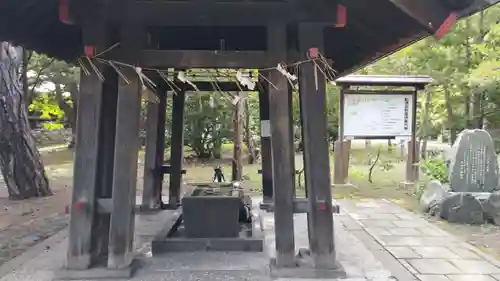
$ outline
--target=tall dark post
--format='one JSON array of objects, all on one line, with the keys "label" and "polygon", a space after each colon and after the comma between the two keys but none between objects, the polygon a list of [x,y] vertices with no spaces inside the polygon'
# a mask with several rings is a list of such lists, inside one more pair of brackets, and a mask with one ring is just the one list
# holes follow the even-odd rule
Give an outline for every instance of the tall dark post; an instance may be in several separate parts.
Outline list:
[{"label": "tall dark post", "polygon": [[159,99],[159,103],[148,103],[147,108],[145,163],[144,172],[144,181],[142,203],[141,209],[157,209],[161,204],[161,193],[163,181],[163,173],[161,170],[164,160],[165,136],[166,95],[166,90],[163,83],[158,82],[159,86],[156,93]]},{"label": "tall dark post", "polygon": [[[293,142],[290,138],[291,134],[289,121],[290,115],[288,87],[288,81],[282,74],[277,71],[271,71],[269,74],[269,80],[272,84],[269,88],[269,103],[271,130],[272,140],[271,139],[273,164],[273,181],[275,230],[276,244],[276,267],[296,267],[295,254],[293,208],[294,185],[293,178],[294,171],[292,171],[294,159],[292,152]],[[277,62],[284,61],[286,58],[287,49],[286,42],[286,26],[279,24],[273,24],[268,26],[268,51]]]},{"label": "tall dark post", "polygon": [[289,119],[288,117],[289,125],[290,137],[292,144],[290,148],[291,150],[291,154],[293,159],[291,167],[293,183],[293,196],[295,199],[296,195],[296,182],[297,174],[296,176],[295,157],[295,132],[294,128],[293,111],[293,89],[291,85],[289,85],[288,88],[288,95]]},{"label": "tall dark post", "polygon": [[182,179],[182,169],[184,149],[184,116],[185,96],[185,92],[183,91],[173,95],[172,116],[171,145],[170,168],[169,204],[168,202],[169,208],[177,208],[180,202]]},{"label": "tall dark post", "polygon": [[[308,196],[309,206],[310,248],[315,269],[336,269],[336,262],[333,227],[332,202],[330,176],[329,148],[327,139],[326,100],[326,82],[324,76],[314,63],[301,64],[299,71],[302,118],[303,118],[303,132],[305,163],[306,185]],[[312,48],[322,52],[324,47],[323,36],[323,27],[311,24],[304,24],[299,26],[300,50],[304,57],[308,52],[312,54],[316,52]]]},{"label": "tall dark post", "polygon": [[[113,174],[114,168],[114,154],[118,91],[118,75],[114,69],[108,67],[104,72],[105,79],[103,87],[103,93],[101,111],[101,118],[99,132],[98,160],[97,167],[99,181],[97,186],[95,195],[97,199],[110,199],[112,196]],[[108,246],[110,223],[110,213],[104,212],[97,212],[94,223],[95,231],[92,235],[94,238],[92,245],[92,250],[100,260],[104,260],[108,253]]]},{"label": "tall dark post", "polygon": [[[113,183],[113,191],[111,215],[111,225],[109,235],[108,269],[121,269],[128,268],[131,264],[133,256],[133,246],[135,211],[138,153],[140,144],[139,131],[141,102],[139,78],[135,70],[129,67],[122,67],[121,71],[128,79],[130,83],[119,78],[117,112]],[[139,26],[122,25],[120,31],[121,38],[120,55],[122,61],[134,65],[143,47],[144,30]]]},{"label": "tall dark post", "polygon": [[[259,112],[261,124],[261,154],[262,176],[263,202],[266,203],[271,203],[273,196],[273,181],[271,141],[271,137],[269,115],[269,85],[267,81],[261,77],[259,77]],[[264,71],[261,75],[268,77],[268,73]]]},{"label": "tall dark post", "polygon": [[[78,99],[77,122],[77,139],[86,141],[76,141],[75,151],[72,201],[69,231],[69,240],[66,265],[67,269],[88,269],[97,255],[92,250],[95,213],[96,186],[98,185],[98,149],[102,99],[102,82],[94,71],[86,76],[82,71],[80,85],[80,94]],[[93,20],[83,23],[83,43],[90,46],[94,46],[97,52],[105,49],[105,22]],[[91,69],[88,64],[87,69]]]}]

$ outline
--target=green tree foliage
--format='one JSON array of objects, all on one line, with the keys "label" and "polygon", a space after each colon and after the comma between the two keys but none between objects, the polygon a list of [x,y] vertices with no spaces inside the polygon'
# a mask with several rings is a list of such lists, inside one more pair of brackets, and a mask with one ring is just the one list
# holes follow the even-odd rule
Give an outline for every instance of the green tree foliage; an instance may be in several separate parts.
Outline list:
[{"label": "green tree foliage", "polygon": [[[459,22],[452,31],[439,42],[430,37],[398,52],[366,68],[363,72],[368,74],[398,74],[402,75],[415,74],[430,75],[435,81],[426,89],[431,95],[430,107],[428,113],[430,127],[427,131],[433,138],[442,135],[455,139],[457,132],[465,128],[474,128],[486,126],[490,128],[497,128],[500,124],[499,104],[500,54],[500,6],[497,5]],[[424,104],[426,94],[421,94],[420,99],[420,105]]]}]

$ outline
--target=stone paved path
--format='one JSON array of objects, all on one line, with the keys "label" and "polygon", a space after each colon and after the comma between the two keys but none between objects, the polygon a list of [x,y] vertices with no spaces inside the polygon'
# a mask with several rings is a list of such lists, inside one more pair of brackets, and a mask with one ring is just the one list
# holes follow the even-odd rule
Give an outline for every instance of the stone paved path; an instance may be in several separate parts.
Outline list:
[{"label": "stone paved path", "polygon": [[433,225],[417,215],[409,212],[385,200],[367,200],[363,202],[341,201],[341,208],[353,218],[403,265],[421,281],[493,281],[500,280],[500,263],[494,259],[468,244],[462,242],[457,238]]}]

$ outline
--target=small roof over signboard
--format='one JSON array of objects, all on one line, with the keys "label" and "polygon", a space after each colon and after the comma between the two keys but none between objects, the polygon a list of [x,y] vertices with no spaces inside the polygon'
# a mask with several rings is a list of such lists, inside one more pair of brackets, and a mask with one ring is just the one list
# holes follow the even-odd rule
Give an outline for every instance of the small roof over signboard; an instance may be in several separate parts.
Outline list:
[{"label": "small roof over signboard", "polygon": [[424,87],[433,81],[431,77],[423,75],[403,76],[405,75],[349,75],[336,79],[335,83],[340,86],[388,86],[401,87],[408,86],[415,87],[420,89]]}]

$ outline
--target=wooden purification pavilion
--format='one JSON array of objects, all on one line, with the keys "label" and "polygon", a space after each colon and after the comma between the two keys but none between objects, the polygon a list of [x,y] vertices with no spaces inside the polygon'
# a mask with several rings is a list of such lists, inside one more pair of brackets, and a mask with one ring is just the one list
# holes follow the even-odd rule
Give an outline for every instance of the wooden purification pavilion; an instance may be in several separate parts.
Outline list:
[{"label": "wooden purification pavilion", "polygon": [[[61,59],[74,62],[79,58],[90,72],[81,76],[73,192],[66,268],[85,271],[97,266],[123,270],[132,264],[138,150],[139,146],[140,80],[136,68],[117,66],[129,83],[110,66],[96,64],[105,79],[101,80],[86,58],[99,54],[117,43],[121,44],[98,57],[144,68],[176,69],[207,68],[257,69],[272,68],[283,62],[287,65],[319,55],[324,56],[339,75],[346,74],[430,34],[444,35],[457,17],[472,13],[497,1],[438,0],[143,0],[23,0],[5,0],[0,2],[0,38]],[[311,254],[314,268],[322,270],[336,269],[329,161],[325,112],[325,78],[312,62],[299,65],[299,78],[305,158],[305,169]],[[294,199],[294,158],[291,135],[289,82],[279,71],[269,70],[262,73],[274,86],[261,91],[261,120],[270,122],[270,135],[263,135],[264,157],[263,172],[264,194],[272,199],[275,219],[277,260],[276,267],[296,267],[293,227]],[[144,206],[155,208],[159,206],[162,176],[156,171],[162,165],[164,112],[168,87],[160,84],[157,93],[161,103],[149,105],[147,163]],[[169,207],[177,207],[180,195],[183,93],[174,98],[175,107],[172,154]]]}]

